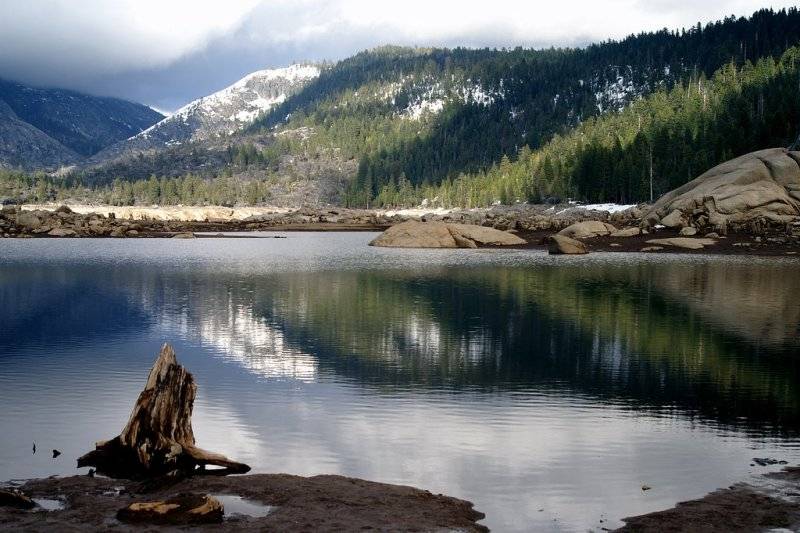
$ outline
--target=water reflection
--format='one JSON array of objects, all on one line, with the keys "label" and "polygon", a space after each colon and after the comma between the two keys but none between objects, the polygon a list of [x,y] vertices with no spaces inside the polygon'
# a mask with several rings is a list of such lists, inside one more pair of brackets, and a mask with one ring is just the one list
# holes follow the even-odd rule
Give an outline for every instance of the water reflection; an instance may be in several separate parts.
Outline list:
[{"label": "water reflection", "polygon": [[[73,279],[60,297],[59,286],[43,288],[44,307],[71,299],[76,293],[93,295],[89,324],[103,323],[127,304],[123,317],[147,317],[169,338],[169,331],[213,347],[213,353],[263,377],[278,377],[314,381],[321,374],[387,390],[401,390],[421,387],[489,390],[540,389],[556,393],[567,390],[635,409],[669,410],[726,426],[745,427],[757,433],[796,433],[800,426],[800,363],[796,331],[800,318],[791,297],[800,293],[796,278],[779,269],[767,276],[757,268],[710,264],[685,269],[651,264],[637,268],[613,267],[591,272],[564,267],[443,269],[424,273],[374,270],[241,276],[203,271],[162,271],[136,267],[118,275],[84,270],[85,284]],[[88,312],[79,299],[77,311],[58,320],[67,331],[100,334],[105,332],[69,323],[70,315],[83,324]],[[729,280],[724,296],[710,283],[708,292],[686,280],[713,279],[719,275]],[[734,313],[727,302],[732,302],[745,312]],[[32,318],[32,322],[53,320]]]},{"label": "water reflection", "polygon": [[[532,253],[478,254],[379,251],[363,246],[369,236],[303,236],[306,248],[275,240],[254,251],[252,243],[221,240],[197,250],[195,243],[163,244],[139,240],[106,256],[81,241],[0,258],[0,429],[0,478],[71,472],[72,465],[30,456],[30,440],[54,440],[67,458],[78,456],[93,440],[118,434],[160,343],[169,339],[200,382],[194,429],[202,445],[253,464],[257,470],[305,474],[340,473],[415,485],[468,498],[489,514],[488,524],[504,530],[571,530],[614,525],[622,516],[656,509],[741,479],[754,453],[800,459],[794,440],[800,428],[800,307],[797,262],[670,258],[664,262],[593,257],[586,261],[558,261]],[[639,488],[644,482],[658,488],[645,494]]]}]

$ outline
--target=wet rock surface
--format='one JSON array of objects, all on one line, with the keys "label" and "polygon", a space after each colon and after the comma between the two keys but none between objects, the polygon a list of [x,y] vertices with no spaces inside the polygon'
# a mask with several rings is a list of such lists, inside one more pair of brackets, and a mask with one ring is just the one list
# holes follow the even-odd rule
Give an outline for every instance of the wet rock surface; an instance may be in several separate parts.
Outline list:
[{"label": "wet rock surface", "polygon": [[223,521],[224,509],[220,501],[211,496],[202,494],[180,494],[163,500],[134,502],[119,510],[115,516],[121,521],[136,524],[181,525],[190,525],[219,523]]},{"label": "wet rock surface", "polygon": [[270,506],[272,510],[264,516],[233,516],[216,523],[174,527],[220,531],[350,531],[371,529],[385,531],[449,531],[480,532],[488,530],[478,523],[484,516],[469,502],[406,486],[391,485],[338,476],[301,477],[283,474],[257,474],[251,475],[220,477],[207,476],[188,478],[173,484],[141,483],[97,477],[80,476],[31,480],[20,488],[34,498],[63,497],[66,502],[65,508],[47,513],[0,507],[0,524],[9,529],[31,531],[141,531],[142,525],[122,521],[117,518],[119,510],[138,502],[167,502],[181,494],[207,495],[218,494],[238,495],[248,500]]}]

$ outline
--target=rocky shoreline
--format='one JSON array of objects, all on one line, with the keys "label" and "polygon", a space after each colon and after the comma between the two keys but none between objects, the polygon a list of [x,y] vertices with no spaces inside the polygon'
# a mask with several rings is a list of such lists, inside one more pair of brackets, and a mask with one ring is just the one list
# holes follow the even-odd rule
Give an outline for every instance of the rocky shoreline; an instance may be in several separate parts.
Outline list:
[{"label": "rocky shoreline", "polygon": [[[0,234],[3,238],[22,237],[162,237],[195,238],[197,233],[274,231],[391,231],[373,244],[382,246],[449,248],[504,247],[547,247],[553,254],[583,254],[591,251],[686,252],[780,255],[796,255],[800,250],[800,152],[774,148],[746,154],[715,167],[682,186],[661,196],[653,205],[624,206],[608,205],[583,206],[573,202],[560,205],[521,204],[471,209],[421,208],[393,210],[374,210],[339,208],[202,207],[74,206],[4,206],[0,212]],[[481,233],[475,226],[516,234],[477,240],[466,235]],[[435,223],[415,225],[411,221]]]},{"label": "rocky shoreline", "polygon": [[[0,498],[0,522],[6,528],[29,531],[134,531],[142,528],[121,511],[133,507],[192,498],[222,501],[204,523],[197,519],[189,525],[179,519],[167,526],[171,529],[185,527],[226,531],[350,531],[361,530],[486,532],[487,528],[478,522],[485,517],[470,502],[406,486],[392,485],[333,475],[306,477],[284,474],[249,474],[237,476],[197,476],[185,479],[142,482],[96,476],[53,477],[31,480],[0,488],[0,493],[13,492],[31,498],[31,505],[13,505]],[[788,467],[781,471],[766,474],[749,483],[740,483],[697,499],[678,503],[673,508],[622,519],[625,525],[615,531],[650,533],[666,531],[742,532],[777,531],[796,531],[800,524],[800,467]]]},{"label": "rocky shoreline", "polygon": [[[0,505],[0,521],[4,528],[36,532],[63,531],[140,531],[142,526],[131,522],[118,512],[138,502],[162,502],[180,495],[209,496],[224,501],[226,496],[244,499],[250,509],[260,509],[264,512],[241,512],[233,505],[205,524],[191,523],[191,529],[212,529],[216,531],[342,531],[370,530],[391,531],[447,531],[486,532],[487,528],[477,522],[485,516],[474,509],[472,503],[406,486],[392,485],[333,475],[306,477],[283,474],[253,474],[238,476],[197,476],[177,481],[157,484],[94,476],[78,476],[30,480],[16,488],[36,501],[47,502],[52,511],[41,507],[29,509]],[[177,521],[172,527],[181,527]]]},{"label": "rocky shoreline", "polygon": [[495,247],[545,250],[550,247],[552,234],[558,233],[581,242],[588,252],[696,253],[746,255],[800,255],[800,220],[790,218],[774,221],[762,218],[745,223],[713,228],[717,231],[700,234],[694,226],[654,224],[647,217],[647,206],[638,206],[615,212],[593,210],[578,206],[516,205],[486,209],[423,213],[344,209],[340,208],[307,208],[220,219],[194,220],[117,218],[114,213],[77,213],[67,206],[22,209],[18,206],[4,206],[0,212],[0,238],[180,238],[213,237],[225,232],[249,236],[249,232],[278,231],[381,231],[410,220],[489,228],[512,233],[527,242],[520,244],[519,239],[485,244],[479,241],[473,247]]},{"label": "rocky shoreline", "polygon": [[520,204],[516,206],[499,206],[483,209],[443,210],[439,209],[383,210],[350,209],[337,207],[258,210],[254,208],[187,208],[183,209],[161,208],[131,209],[106,206],[29,205],[23,206],[4,206],[0,212],[0,236],[8,238],[13,237],[167,237],[184,232],[311,231],[382,231],[393,225],[410,220],[432,221],[482,226],[507,231],[558,231],[576,222],[588,220],[604,220],[618,225],[636,223],[641,219],[642,209],[634,208],[615,213],[590,209],[571,204],[557,206]]}]

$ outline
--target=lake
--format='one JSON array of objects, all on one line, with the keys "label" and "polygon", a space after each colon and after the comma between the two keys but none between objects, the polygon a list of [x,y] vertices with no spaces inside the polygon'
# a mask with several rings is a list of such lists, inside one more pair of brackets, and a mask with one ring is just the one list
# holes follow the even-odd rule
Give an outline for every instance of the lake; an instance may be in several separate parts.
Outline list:
[{"label": "lake", "polygon": [[0,480],[75,474],[75,458],[121,431],[163,341],[173,343],[180,361],[195,375],[199,387],[193,422],[198,445],[252,465],[254,472],[331,473],[414,486],[470,500],[488,517],[482,522],[498,531],[583,531],[620,526],[622,517],[661,509],[780,467],[751,466],[753,456],[800,462],[800,260],[745,257],[615,254],[555,258],[534,250],[403,250],[368,248],[372,233],[287,233],[283,239],[5,239],[0,249]]}]

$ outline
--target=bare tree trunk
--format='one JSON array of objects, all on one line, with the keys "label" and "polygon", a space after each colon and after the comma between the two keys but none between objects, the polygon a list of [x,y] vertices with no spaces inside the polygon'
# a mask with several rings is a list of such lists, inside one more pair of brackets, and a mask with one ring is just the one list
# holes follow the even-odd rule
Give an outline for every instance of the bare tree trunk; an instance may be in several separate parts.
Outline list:
[{"label": "bare tree trunk", "polygon": [[[100,472],[111,477],[138,478],[166,475],[189,475],[197,473],[224,475],[232,473],[245,473],[251,469],[248,465],[232,461],[221,455],[205,451],[196,447],[191,422],[191,416],[197,388],[191,373],[177,363],[174,351],[170,345],[165,344],[149,374],[147,382],[135,405],[128,422],[120,435],[110,440],[97,443],[96,449],[78,459],[78,467],[93,466]],[[206,465],[220,465],[221,469],[205,470]]]}]

